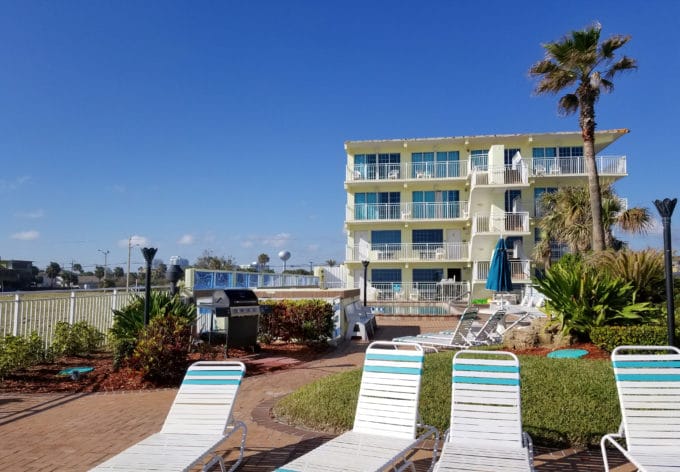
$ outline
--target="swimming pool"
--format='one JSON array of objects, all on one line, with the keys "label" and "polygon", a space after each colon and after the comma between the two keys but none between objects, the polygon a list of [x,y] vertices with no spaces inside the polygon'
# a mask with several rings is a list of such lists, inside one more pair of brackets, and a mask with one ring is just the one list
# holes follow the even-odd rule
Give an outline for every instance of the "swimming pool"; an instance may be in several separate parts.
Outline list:
[{"label": "swimming pool", "polygon": [[408,315],[431,316],[452,315],[452,310],[446,305],[441,304],[435,305],[411,304],[393,304],[389,305],[372,306],[373,312],[382,315]]}]

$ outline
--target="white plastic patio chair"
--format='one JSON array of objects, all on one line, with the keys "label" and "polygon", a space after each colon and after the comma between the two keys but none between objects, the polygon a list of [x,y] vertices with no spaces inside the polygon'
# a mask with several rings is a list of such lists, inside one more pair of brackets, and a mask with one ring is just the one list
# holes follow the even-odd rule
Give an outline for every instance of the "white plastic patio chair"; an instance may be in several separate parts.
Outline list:
[{"label": "white plastic patio chair", "polygon": [[621,346],[614,349],[611,357],[613,365],[622,417],[622,422],[618,433],[605,435],[601,441],[601,450],[606,471],[610,471],[607,454],[607,444],[615,447],[633,464],[642,472],[680,471],[680,349],[669,346]]},{"label": "white plastic patio chair", "polygon": [[392,341],[418,344],[427,348],[442,349],[459,349],[469,347],[474,345],[475,335],[472,331],[473,324],[478,314],[478,309],[472,306],[468,306],[461,315],[456,326],[453,330],[448,330],[432,333],[425,333],[414,336],[406,336],[394,338]]},{"label": "white plastic patio chair", "polygon": [[[397,470],[411,469],[415,472],[414,464],[408,458],[427,438],[433,438],[438,444],[438,431],[433,427],[419,424],[418,404],[424,356],[423,350],[418,345],[386,342],[373,342],[367,349],[353,428],[276,470],[277,472],[342,471],[353,472]],[[436,448],[433,453],[433,461],[436,454]]]},{"label": "white plastic patio chair", "polygon": [[229,470],[234,471],[242,461],[247,433],[246,424],[233,420],[232,413],[236,396],[246,368],[242,362],[223,361],[199,361],[189,367],[161,431],[146,438],[92,469],[96,471],[188,471],[209,459],[203,466],[202,471],[208,471],[218,462],[222,471],[227,471],[223,458],[214,451],[231,435],[241,430],[239,457]]},{"label": "white plastic patio chair", "polygon": [[460,351],[455,354],[452,363],[452,400],[450,426],[445,439],[440,458],[434,468],[434,472],[470,471],[477,472],[508,472],[533,471],[533,449],[530,437],[522,431],[519,362],[514,354],[501,351]]}]

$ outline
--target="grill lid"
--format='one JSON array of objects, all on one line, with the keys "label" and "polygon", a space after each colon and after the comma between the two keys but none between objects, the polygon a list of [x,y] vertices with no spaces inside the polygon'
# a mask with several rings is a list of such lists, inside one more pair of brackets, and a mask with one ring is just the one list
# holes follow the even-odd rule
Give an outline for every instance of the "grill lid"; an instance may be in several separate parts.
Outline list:
[{"label": "grill lid", "polygon": [[258,304],[258,299],[256,295],[252,290],[246,289],[226,289],[224,290],[217,290],[213,292],[213,304],[228,307],[257,306]]}]

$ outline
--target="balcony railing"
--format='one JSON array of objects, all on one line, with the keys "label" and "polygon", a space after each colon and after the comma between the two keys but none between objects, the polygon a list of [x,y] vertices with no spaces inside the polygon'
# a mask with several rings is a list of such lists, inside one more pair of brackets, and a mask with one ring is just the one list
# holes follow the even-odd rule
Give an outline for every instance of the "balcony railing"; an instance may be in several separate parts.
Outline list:
[{"label": "balcony railing", "polygon": [[527,185],[529,173],[526,165],[520,163],[514,166],[510,165],[504,166],[494,166],[482,169],[476,169],[472,171],[472,186],[501,185]]},{"label": "balcony railing", "polygon": [[367,292],[367,299],[373,302],[458,302],[467,301],[470,290],[470,284],[466,281],[456,282],[452,280],[446,279],[439,282],[422,282],[404,283],[398,282],[372,283]]},{"label": "balcony railing", "polygon": [[[531,265],[529,260],[509,260],[511,276],[513,281],[522,282],[531,281]],[[484,281],[488,278],[490,263],[490,261],[475,261],[473,268],[473,280],[478,281]]]},{"label": "balcony railing", "polygon": [[466,219],[469,217],[468,210],[469,205],[467,201],[456,201],[452,202],[422,202],[406,203],[384,204],[361,204],[349,205],[347,211],[347,220],[352,221],[400,220],[435,220]]},{"label": "balcony railing", "polygon": [[472,230],[473,234],[488,233],[496,234],[519,233],[529,233],[529,212],[501,212],[490,215],[474,215],[472,225]]},{"label": "balcony railing", "polygon": [[357,164],[348,168],[346,178],[349,181],[401,180],[408,179],[446,179],[467,178],[469,171],[468,160],[460,160],[456,161],[432,162],[413,163],[409,162],[401,163],[371,164]]},{"label": "balcony railing", "polygon": [[[534,158],[531,160],[530,171],[531,176],[557,176],[580,175],[587,175],[586,167],[584,157],[554,157],[552,158]],[[596,156],[596,164],[599,175],[627,175],[626,156]]]},{"label": "balcony railing", "polygon": [[346,257],[347,261],[352,262],[356,262],[366,260],[373,262],[407,262],[430,261],[465,261],[469,259],[469,243],[464,243],[394,243],[374,244],[366,243],[348,247]]}]

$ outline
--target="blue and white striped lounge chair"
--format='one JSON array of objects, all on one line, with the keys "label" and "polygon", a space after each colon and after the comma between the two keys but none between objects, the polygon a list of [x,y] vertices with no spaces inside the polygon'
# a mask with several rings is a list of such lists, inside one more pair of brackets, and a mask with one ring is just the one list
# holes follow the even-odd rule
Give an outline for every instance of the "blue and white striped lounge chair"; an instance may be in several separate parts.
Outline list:
[{"label": "blue and white striped lounge chair", "polygon": [[193,364],[189,367],[161,431],[148,437],[101,464],[92,470],[99,471],[187,471],[207,461],[203,466],[203,471],[209,470],[218,462],[222,471],[226,471],[224,459],[214,450],[237,431],[241,430],[240,450],[238,459],[229,470],[230,472],[236,469],[242,460],[245,446],[247,431],[245,423],[233,421],[232,415],[235,399],[245,371],[245,365],[240,362],[201,361]]},{"label": "blue and white striped lounge chair", "polygon": [[415,469],[408,456],[430,436],[438,443],[438,432],[435,428],[419,425],[418,404],[424,356],[422,348],[418,345],[377,341],[370,344],[367,348],[355,418],[352,430],[344,433],[302,456],[277,469],[276,472],[343,471],[352,472],[377,471]]},{"label": "blue and white striped lounge chair", "polygon": [[412,343],[418,344],[427,348],[442,349],[459,349],[469,347],[474,345],[475,335],[472,331],[473,324],[478,314],[477,307],[467,307],[461,315],[456,326],[453,330],[433,333],[426,333],[413,336],[406,336],[394,338],[393,341],[397,342]]},{"label": "blue and white striped lounge chair", "polygon": [[435,467],[434,472],[498,472],[533,471],[533,451],[530,437],[522,431],[520,391],[519,361],[513,353],[500,351],[458,351],[453,359],[451,420],[440,458]]},{"label": "blue and white striped lounge chair", "polygon": [[601,449],[606,472],[610,470],[607,455],[607,444],[615,447],[641,472],[680,471],[680,349],[668,346],[619,346],[611,354],[622,417],[622,422],[618,433],[605,435],[601,441]]}]

